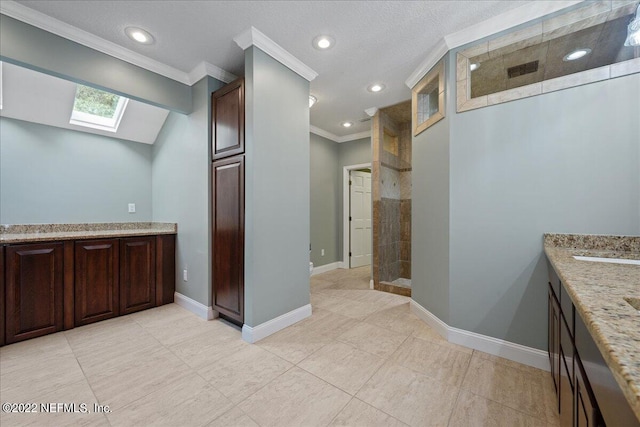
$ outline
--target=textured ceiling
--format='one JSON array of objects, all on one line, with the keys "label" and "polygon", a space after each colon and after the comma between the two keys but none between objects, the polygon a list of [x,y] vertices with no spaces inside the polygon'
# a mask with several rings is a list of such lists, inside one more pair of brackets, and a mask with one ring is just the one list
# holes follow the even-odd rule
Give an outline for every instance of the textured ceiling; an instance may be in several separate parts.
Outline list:
[{"label": "textured ceiling", "polygon": [[[186,72],[205,61],[237,75],[243,75],[243,52],[232,39],[252,25],[317,72],[319,76],[311,84],[311,91],[319,100],[311,111],[311,124],[339,136],[370,130],[368,122],[359,122],[367,108],[391,105],[409,98],[410,92],[404,82],[443,36],[462,30],[469,26],[528,3],[523,1],[180,1],[56,1],[23,0],[19,3],[131,50]],[[135,44],[125,36],[124,29],[129,26],[143,27],[154,35],[156,42],[149,46]],[[319,34],[328,34],[336,39],[335,47],[327,51],[320,51],[312,47],[312,39]],[[387,87],[382,93],[369,93],[366,89],[372,82],[383,82]],[[348,119],[356,124],[350,129],[343,129],[339,124]]]}]

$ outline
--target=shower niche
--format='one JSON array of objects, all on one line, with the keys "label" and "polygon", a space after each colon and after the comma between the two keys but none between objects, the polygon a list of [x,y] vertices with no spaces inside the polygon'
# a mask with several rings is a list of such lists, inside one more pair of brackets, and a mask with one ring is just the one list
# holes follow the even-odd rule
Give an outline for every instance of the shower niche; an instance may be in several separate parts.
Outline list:
[{"label": "shower niche", "polygon": [[410,296],[411,292],[411,143],[412,139],[411,116],[411,100],[377,110],[372,122],[372,151],[373,245],[373,274],[374,289]]}]

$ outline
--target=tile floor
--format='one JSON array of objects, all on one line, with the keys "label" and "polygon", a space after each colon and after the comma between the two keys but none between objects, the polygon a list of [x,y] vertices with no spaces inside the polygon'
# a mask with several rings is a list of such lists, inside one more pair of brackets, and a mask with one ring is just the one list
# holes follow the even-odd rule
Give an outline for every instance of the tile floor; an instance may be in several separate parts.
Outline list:
[{"label": "tile floor", "polygon": [[[369,271],[367,267],[351,270],[337,270],[311,278],[312,316],[253,345],[243,342],[239,330],[221,321],[204,321],[178,306],[173,304],[0,348],[0,402],[69,403],[86,404],[89,413],[1,414],[0,423],[3,427],[25,425],[80,426],[297,426],[558,426],[553,400],[554,392],[549,373],[446,342],[410,312],[407,297],[369,290]],[[94,404],[109,405],[110,413],[94,412]]]}]

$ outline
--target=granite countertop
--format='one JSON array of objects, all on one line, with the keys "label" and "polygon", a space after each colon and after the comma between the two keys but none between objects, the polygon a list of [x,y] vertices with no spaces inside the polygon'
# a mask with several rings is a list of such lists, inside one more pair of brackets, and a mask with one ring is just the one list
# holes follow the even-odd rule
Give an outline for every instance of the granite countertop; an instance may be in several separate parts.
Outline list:
[{"label": "granite countertop", "polygon": [[177,224],[173,223],[139,222],[128,222],[126,223],[96,223],[74,224],[42,224],[0,225],[0,244],[22,243],[61,240],[91,239],[149,235],[172,234],[177,234]]},{"label": "granite countertop", "polygon": [[573,255],[609,258],[620,258],[640,260],[640,237],[577,235],[545,234],[544,243],[545,253],[560,277],[577,311],[584,321],[595,342],[621,388],[636,416],[640,419],[640,312],[625,301],[625,297],[640,298],[640,266],[636,265],[581,261],[574,259]]}]

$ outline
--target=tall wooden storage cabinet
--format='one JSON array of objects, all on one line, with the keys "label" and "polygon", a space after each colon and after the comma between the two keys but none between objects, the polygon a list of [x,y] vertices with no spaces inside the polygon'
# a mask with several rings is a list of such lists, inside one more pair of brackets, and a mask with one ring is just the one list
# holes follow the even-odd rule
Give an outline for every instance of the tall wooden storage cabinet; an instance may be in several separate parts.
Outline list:
[{"label": "tall wooden storage cabinet", "polygon": [[212,93],[212,169],[211,174],[212,210],[212,308],[220,313],[221,317],[240,325],[244,323],[244,110],[244,79],[239,79]]}]

